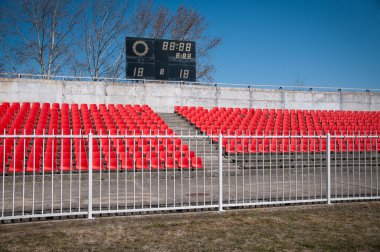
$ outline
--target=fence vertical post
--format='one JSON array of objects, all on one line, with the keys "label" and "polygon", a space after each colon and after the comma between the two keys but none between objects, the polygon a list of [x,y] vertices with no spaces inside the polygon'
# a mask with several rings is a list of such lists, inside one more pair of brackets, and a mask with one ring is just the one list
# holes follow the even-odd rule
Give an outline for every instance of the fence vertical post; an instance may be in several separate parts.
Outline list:
[{"label": "fence vertical post", "polygon": [[218,183],[219,201],[219,209],[218,209],[220,212],[223,211],[223,183],[222,164],[222,157],[223,159],[222,152],[222,135],[223,134],[219,133],[218,142]]},{"label": "fence vertical post", "polygon": [[326,192],[327,204],[331,204],[331,152],[330,133],[328,133],[327,136],[326,150],[327,152],[327,161],[326,178]]},{"label": "fence vertical post", "polygon": [[93,219],[92,212],[92,183],[93,161],[93,136],[91,132],[88,134],[89,148],[89,162],[88,181],[88,219]]}]

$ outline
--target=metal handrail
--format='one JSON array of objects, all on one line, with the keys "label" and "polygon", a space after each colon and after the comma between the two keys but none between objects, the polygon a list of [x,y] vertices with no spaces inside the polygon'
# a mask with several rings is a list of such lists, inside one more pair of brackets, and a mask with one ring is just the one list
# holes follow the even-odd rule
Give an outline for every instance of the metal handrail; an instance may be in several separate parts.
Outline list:
[{"label": "metal handrail", "polygon": [[244,83],[234,83],[212,82],[196,82],[174,81],[165,81],[146,79],[138,79],[118,78],[102,77],[94,78],[89,76],[85,77],[79,76],[57,75],[43,75],[39,74],[19,73],[10,73],[0,72],[0,77],[7,78],[27,78],[47,80],[56,80],[79,81],[111,82],[119,82],[133,84],[159,83],[163,83],[177,85],[186,85],[224,87],[256,89],[274,89],[286,91],[308,91],[310,92],[315,91],[338,92],[380,92],[380,89],[357,88],[341,87],[334,86],[330,87],[318,86],[300,86],[280,84],[266,84]]}]

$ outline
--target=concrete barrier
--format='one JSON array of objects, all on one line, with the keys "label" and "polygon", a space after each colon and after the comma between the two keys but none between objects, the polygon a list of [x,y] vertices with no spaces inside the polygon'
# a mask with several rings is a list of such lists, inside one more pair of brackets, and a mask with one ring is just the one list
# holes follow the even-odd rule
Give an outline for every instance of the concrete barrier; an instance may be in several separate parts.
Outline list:
[{"label": "concrete barrier", "polygon": [[380,111],[380,93],[374,92],[337,92],[303,91],[276,90],[249,88],[241,88],[195,85],[184,85],[169,83],[134,83],[75,81],[66,81],[19,78],[0,78],[0,101],[6,101],[10,102],[17,101],[21,102],[26,101],[69,103],[92,103],[99,104],[103,103],[126,104],[148,104],[157,112],[173,112],[174,105],[201,106],[208,108],[217,106],[230,107],[282,108],[284,109],[345,110]]}]

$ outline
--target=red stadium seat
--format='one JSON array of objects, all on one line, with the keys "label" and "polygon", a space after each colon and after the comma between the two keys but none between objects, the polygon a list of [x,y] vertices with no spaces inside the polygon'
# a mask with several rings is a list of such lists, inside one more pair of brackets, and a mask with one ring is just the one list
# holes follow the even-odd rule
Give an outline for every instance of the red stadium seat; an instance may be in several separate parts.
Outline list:
[{"label": "red stadium seat", "polygon": [[191,164],[189,159],[184,157],[181,157],[178,162],[178,167],[180,168],[187,169],[191,168]]},{"label": "red stadium seat", "polygon": [[166,159],[165,162],[165,168],[168,169],[175,169],[177,168],[176,161],[175,162],[174,158],[170,157]]},{"label": "red stadium seat", "polygon": [[194,157],[190,160],[192,160],[191,164],[192,168],[197,169],[203,169],[204,167],[203,168],[202,158],[200,157]]},{"label": "red stadium seat", "polygon": [[151,168],[151,169],[155,170],[159,169],[163,169],[165,168],[162,164],[159,158],[152,158],[149,163]]},{"label": "red stadium seat", "polygon": [[148,162],[146,158],[137,158],[136,161],[136,169],[140,170],[142,169],[146,170],[150,168],[149,167]]}]

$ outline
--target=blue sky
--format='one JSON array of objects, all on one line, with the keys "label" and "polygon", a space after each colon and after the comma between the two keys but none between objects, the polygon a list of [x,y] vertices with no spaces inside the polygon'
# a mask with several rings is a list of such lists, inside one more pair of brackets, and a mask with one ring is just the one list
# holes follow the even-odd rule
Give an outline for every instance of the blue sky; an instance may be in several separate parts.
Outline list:
[{"label": "blue sky", "polygon": [[306,86],[332,86],[366,88],[380,88],[380,0],[270,0],[252,1],[246,0],[236,1],[230,0],[216,1],[194,0],[157,0],[156,3],[162,3],[174,10],[180,4],[192,7],[200,12],[205,17],[209,27],[209,33],[221,37],[223,42],[212,54],[216,67],[215,79],[220,82],[293,85],[302,84]]}]

